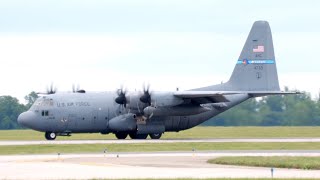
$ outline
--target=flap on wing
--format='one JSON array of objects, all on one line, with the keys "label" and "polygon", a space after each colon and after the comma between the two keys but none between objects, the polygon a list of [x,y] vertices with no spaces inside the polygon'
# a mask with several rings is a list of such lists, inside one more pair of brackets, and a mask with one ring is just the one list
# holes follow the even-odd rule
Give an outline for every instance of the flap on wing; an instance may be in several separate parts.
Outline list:
[{"label": "flap on wing", "polygon": [[229,102],[229,100],[223,95],[238,94],[238,92],[224,91],[176,91],[178,92],[174,92],[174,96],[182,98],[190,99],[200,104],[211,103],[225,102]]}]

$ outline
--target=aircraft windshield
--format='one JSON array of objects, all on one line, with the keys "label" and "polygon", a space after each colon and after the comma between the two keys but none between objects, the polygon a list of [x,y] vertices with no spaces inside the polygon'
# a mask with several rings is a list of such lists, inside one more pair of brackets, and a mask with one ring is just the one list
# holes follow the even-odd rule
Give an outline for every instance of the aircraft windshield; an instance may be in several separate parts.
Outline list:
[{"label": "aircraft windshield", "polygon": [[30,110],[38,109],[38,107],[44,107],[53,106],[53,100],[45,97],[39,97],[34,103],[31,107]]}]

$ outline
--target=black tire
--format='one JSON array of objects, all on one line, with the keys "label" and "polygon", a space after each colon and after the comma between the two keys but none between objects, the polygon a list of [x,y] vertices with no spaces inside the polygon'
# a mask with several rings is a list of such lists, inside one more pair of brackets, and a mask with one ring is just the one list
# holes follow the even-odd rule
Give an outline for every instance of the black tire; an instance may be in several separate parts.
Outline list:
[{"label": "black tire", "polygon": [[138,135],[134,132],[130,132],[132,133],[129,133],[129,137],[132,139],[136,139],[136,135]]},{"label": "black tire", "polygon": [[149,134],[150,138],[153,139],[160,139],[162,135],[162,133],[155,133],[153,134]]},{"label": "black tire", "polygon": [[48,140],[55,140],[57,135],[55,134],[57,133],[51,132],[45,132],[45,138]]},{"label": "black tire", "polygon": [[118,139],[126,139],[126,138],[128,135],[128,133],[122,132],[117,132],[119,133],[115,133],[115,135],[117,138]]},{"label": "black tire", "polygon": [[133,139],[146,139],[148,135],[149,134],[138,134],[135,132],[133,132],[129,134],[130,138]]}]

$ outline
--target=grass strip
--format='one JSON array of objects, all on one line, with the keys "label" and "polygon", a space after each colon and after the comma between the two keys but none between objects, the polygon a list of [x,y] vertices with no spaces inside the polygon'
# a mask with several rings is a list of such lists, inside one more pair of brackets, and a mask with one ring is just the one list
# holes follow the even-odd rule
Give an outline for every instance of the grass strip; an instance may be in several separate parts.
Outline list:
[{"label": "grass strip", "polygon": [[[206,127],[200,126],[176,133],[177,132],[166,132],[162,137],[162,139],[173,139],[182,138],[186,139],[191,138],[288,138],[297,137],[301,138],[314,137],[320,137],[320,127]],[[45,140],[43,132],[39,132],[31,130],[0,130],[0,140]],[[70,137],[58,137],[57,140],[76,140],[83,139],[81,140],[90,139],[116,139],[113,134],[103,135],[96,133],[83,133],[81,134],[74,134]]]},{"label": "grass strip", "polygon": [[198,151],[221,150],[301,150],[299,149],[308,150],[320,150],[320,142],[292,142],[280,143],[276,142],[272,143],[243,143],[239,142],[233,143],[182,143],[148,143],[126,144],[74,144],[76,145],[68,144],[40,145],[26,145],[4,146],[0,146],[0,154],[4,155],[11,154],[38,154],[63,153],[96,153],[103,152],[106,148],[108,152],[141,152],[148,151],[146,152],[165,151],[190,151],[194,150]]},{"label": "grass strip", "polygon": [[268,167],[285,168],[306,169],[310,169],[319,170],[320,168],[320,157],[305,157],[299,156],[301,157],[283,156],[272,156],[268,157],[258,156],[255,157],[251,156],[246,156],[242,157],[220,157],[213,159],[208,160],[208,163],[216,164],[233,165],[247,166]]}]

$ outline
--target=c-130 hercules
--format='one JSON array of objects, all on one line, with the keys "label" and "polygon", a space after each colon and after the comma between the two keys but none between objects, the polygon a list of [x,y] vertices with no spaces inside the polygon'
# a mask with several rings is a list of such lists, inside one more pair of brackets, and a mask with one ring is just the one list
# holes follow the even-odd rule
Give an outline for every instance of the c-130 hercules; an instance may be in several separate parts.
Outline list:
[{"label": "c-130 hercules", "polygon": [[164,132],[185,130],[194,127],[207,120],[251,98],[259,97],[269,95],[295,94],[298,92],[281,92],[279,86],[276,66],[271,31],[268,22],[264,21],[256,21],[253,25],[233,72],[228,82],[216,85],[184,91],[162,92],[154,92],[150,93],[149,88],[145,88],[143,92],[127,92],[121,89],[116,92],[87,93],[84,91],[78,91],[75,93],[63,93],[49,94],[38,98],[29,110],[19,115],[18,122],[22,125],[35,130],[45,132],[45,138],[48,140],[54,140],[58,135],[65,136],[74,133],[99,133],[103,134],[114,133],[118,139],[125,139],[128,135],[133,139],[146,139],[148,135],[153,139],[159,139]]}]

